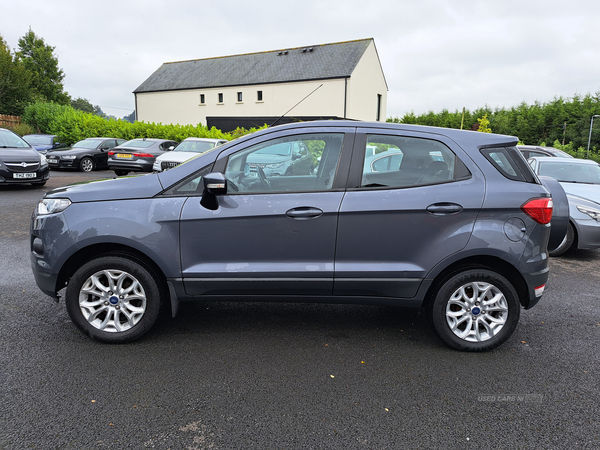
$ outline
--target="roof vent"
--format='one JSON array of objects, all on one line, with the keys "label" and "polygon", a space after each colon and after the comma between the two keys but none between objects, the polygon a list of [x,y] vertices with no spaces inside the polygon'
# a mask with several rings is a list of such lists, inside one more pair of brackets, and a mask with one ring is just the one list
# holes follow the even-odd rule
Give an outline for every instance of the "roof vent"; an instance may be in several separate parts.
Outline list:
[{"label": "roof vent", "polygon": [[314,51],[313,50],[313,47],[311,47],[307,50],[310,52]]},{"label": "roof vent", "polygon": [[306,48],[305,48],[301,50],[303,51],[301,52],[306,53],[308,49]]},{"label": "roof vent", "polygon": [[286,55],[288,54],[288,51],[284,51],[283,54]]},{"label": "roof vent", "polygon": [[277,55],[280,56],[284,53],[281,51],[280,52],[279,51]]}]

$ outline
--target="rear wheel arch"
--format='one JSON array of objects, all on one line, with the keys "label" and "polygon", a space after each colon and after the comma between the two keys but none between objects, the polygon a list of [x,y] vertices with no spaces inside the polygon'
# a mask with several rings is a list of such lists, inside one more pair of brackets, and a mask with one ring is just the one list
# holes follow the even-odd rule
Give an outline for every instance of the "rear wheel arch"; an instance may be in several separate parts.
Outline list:
[{"label": "rear wheel arch", "polygon": [[445,268],[435,276],[433,281],[428,288],[423,303],[423,308],[427,310],[430,308],[436,293],[443,284],[451,278],[459,273],[475,269],[489,270],[497,273],[507,279],[513,286],[520,300],[522,307],[524,299],[528,298],[529,293],[526,281],[516,268],[509,263],[499,258],[491,256],[477,256],[457,261]]}]

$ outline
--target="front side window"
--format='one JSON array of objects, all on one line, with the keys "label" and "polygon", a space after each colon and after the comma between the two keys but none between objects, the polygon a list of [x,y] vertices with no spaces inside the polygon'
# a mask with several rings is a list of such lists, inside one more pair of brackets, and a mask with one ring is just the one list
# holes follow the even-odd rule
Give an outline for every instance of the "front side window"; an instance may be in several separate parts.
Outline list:
[{"label": "front side window", "polygon": [[240,151],[230,156],[228,160],[225,175],[228,181],[228,193],[261,192],[294,192],[326,190],[331,189],[337,170],[343,142],[344,135],[339,133],[307,134],[275,139],[255,145]]},{"label": "front side window", "polygon": [[444,183],[471,176],[467,168],[446,145],[434,140],[408,137],[383,135],[369,135],[366,144],[361,186],[365,188],[379,188],[383,187],[400,188],[421,185]]}]

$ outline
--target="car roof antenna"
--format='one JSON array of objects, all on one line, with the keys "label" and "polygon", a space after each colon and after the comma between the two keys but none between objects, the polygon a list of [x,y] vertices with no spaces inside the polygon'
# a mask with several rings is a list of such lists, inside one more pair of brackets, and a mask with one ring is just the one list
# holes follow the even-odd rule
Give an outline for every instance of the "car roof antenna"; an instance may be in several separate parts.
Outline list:
[{"label": "car roof antenna", "polygon": [[273,126],[289,113],[292,110],[301,103],[305,100],[317,90],[324,85],[322,83],[310,93],[295,105],[287,111],[274,122],[270,125],[267,127],[271,127]]}]

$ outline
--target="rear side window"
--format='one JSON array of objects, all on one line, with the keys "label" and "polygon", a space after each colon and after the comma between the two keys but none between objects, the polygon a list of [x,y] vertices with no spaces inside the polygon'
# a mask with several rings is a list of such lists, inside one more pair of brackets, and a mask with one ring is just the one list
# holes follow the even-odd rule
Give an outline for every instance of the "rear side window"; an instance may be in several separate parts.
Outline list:
[{"label": "rear side window", "polygon": [[470,177],[470,173],[466,167],[448,147],[441,142],[429,139],[400,136],[380,135],[368,135],[366,144],[362,175],[361,188],[401,188],[446,183]]},{"label": "rear side window", "polygon": [[501,147],[497,148],[480,149],[480,150],[484,157],[505,177],[515,181],[529,182],[536,183],[535,178],[531,169],[527,164],[524,158],[516,147]]}]

